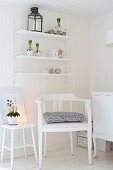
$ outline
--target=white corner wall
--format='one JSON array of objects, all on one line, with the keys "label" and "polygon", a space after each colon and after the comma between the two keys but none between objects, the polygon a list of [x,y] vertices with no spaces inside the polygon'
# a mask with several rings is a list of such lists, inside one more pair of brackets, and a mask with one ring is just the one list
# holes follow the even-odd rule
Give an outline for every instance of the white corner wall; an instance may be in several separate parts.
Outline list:
[{"label": "white corner wall", "polygon": [[[33,80],[32,81],[26,78],[25,79],[21,79],[14,84],[13,85],[14,77],[13,73],[14,55],[14,31],[18,28],[25,28],[26,26],[26,18],[27,16],[26,9],[22,7],[13,6],[5,4],[0,4],[0,23],[1,21],[0,30],[0,87],[7,86],[16,86],[20,85],[24,88],[25,102],[28,120],[29,119],[37,120],[37,114],[36,107],[34,103],[34,99],[36,99],[41,93],[48,92],[48,86],[45,86],[46,82],[46,78],[42,83],[41,88],[39,86],[39,82],[38,78]],[[62,17],[65,21],[66,26],[68,31],[71,35],[72,34],[75,39],[74,51],[72,51],[73,55],[72,60],[72,70],[73,76],[72,74],[71,92],[72,92],[76,95],[82,97],[88,97],[89,95],[89,20],[84,18],[74,17],[58,13],[40,10],[40,11],[46,19],[45,22],[44,29],[49,28],[50,28],[49,24],[51,21],[51,26],[53,26],[54,28],[56,18],[58,17]],[[56,148],[60,148],[69,147],[69,134],[50,134],[48,137],[48,148],[51,150]],[[19,138],[17,136],[17,144]],[[0,140],[1,142],[1,138],[0,136]]]},{"label": "white corner wall", "polygon": [[113,12],[107,14],[91,19],[90,22],[90,93],[94,91],[113,91],[113,48],[105,47],[107,31],[113,29],[113,24],[112,20],[113,16]]}]

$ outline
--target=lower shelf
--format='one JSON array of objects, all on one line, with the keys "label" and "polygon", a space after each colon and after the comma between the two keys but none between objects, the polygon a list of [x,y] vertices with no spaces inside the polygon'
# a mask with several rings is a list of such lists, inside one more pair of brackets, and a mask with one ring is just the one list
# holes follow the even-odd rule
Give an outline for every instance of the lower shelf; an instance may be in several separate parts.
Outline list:
[{"label": "lower shelf", "polygon": [[42,73],[22,73],[18,72],[20,73],[15,73],[15,75],[20,76],[47,76],[56,77],[60,77],[71,76],[73,74],[56,74]]}]

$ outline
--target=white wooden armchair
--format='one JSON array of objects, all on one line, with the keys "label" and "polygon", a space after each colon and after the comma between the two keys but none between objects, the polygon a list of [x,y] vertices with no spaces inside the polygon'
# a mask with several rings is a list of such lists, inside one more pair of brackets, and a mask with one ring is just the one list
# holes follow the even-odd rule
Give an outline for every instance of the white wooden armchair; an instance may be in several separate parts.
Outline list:
[{"label": "white wooden armchair", "polygon": [[[73,150],[72,133],[72,132],[83,131],[87,131],[88,137],[88,160],[90,165],[91,163],[92,138],[91,125],[91,113],[90,100],[83,99],[79,99],[72,94],[44,94],[46,95],[42,95],[39,99],[35,101],[37,103],[38,109],[38,136],[39,154],[39,168],[42,168],[42,139],[43,133],[45,134],[49,132],[70,132],[71,142],[71,150]],[[63,108],[63,103],[66,102],[66,106],[68,101],[69,105],[69,111],[72,111],[72,103],[77,102],[83,102],[85,105],[85,113],[87,118],[86,122],[80,123],[58,123],[48,124],[43,122],[43,113],[48,110],[46,110],[45,105],[46,102],[52,102],[53,107],[53,111],[64,111]],[[45,143],[46,141],[43,143]]]}]

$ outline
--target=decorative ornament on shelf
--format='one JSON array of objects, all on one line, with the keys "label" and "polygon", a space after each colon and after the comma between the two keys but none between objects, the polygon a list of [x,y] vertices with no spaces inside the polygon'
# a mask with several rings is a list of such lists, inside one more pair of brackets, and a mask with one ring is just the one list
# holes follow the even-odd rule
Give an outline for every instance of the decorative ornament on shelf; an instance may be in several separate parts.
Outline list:
[{"label": "decorative ornament on shelf", "polygon": [[49,72],[50,74],[54,74],[55,72],[53,68],[50,68]]},{"label": "decorative ornament on shelf", "polygon": [[58,57],[61,58],[63,57],[63,53],[64,51],[60,48],[58,51]]},{"label": "decorative ornament on shelf", "polygon": [[55,71],[56,74],[61,74],[61,69],[60,68],[56,68]]},{"label": "decorative ornament on shelf", "polygon": [[34,52],[32,48],[32,40],[28,40],[28,44],[29,48],[27,50],[27,55],[29,56],[34,54]]},{"label": "decorative ornament on shelf", "polygon": [[41,54],[40,50],[39,49],[39,43],[36,43],[36,54],[35,52],[36,56],[40,56]]},{"label": "decorative ornament on shelf", "polygon": [[8,114],[7,113],[8,124],[13,125],[17,124],[17,118],[21,115],[16,111],[18,110],[18,106],[15,104],[14,103],[12,100],[7,100]]},{"label": "decorative ornament on shelf", "polygon": [[61,18],[57,18],[57,27],[56,25],[55,30],[56,34],[61,34],[62,32],[61,22]]},{"label": "decorative ornament on shelf", "polygon": [[33,7],[31,8],[31,12],[28,16],[28,19],[27,30],[39,32],[42,32],[42,29],[43,17],[38,11],[38,7]]},{"label": "decorative ornament on shelf", "polygon": [[51,57],[56,58],[58,55],[58,50],[54,48],[50,48],[52,49],[49,49],[49,57]]},{"label": "decorative ornament on shelf", "polygon": [[50,29],[50,30],[45,32],[45,33],[52,34],[62,35],[66,35],[66,31],[63,31],[63,29],[61,25],[61,18],[57,18],[57,25],[54,29]]}]

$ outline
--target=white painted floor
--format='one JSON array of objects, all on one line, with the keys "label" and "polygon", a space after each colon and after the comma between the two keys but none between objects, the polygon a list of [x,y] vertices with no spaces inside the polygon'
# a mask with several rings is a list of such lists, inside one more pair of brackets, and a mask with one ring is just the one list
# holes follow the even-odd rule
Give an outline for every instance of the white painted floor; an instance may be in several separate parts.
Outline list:
[{"label": "white painted floor", "polygon": [[[44,158],[43,161],[43,169],[46,170],[113,170],[113,151],[107,153],[99,152],[97,154],[97,158],[93,158],[93,162],[92,165],[88,165],[87,160],[87,150],[83,148],[77,147],[79,148],[75,148],[75,155],[71,157],[70,150],[60,150],[49,152],[47,158]],[[26,160],[24,157],[20,158],[16,158],[14,162],[14,170],[38,170],[38,165],[36,165],[34,160],[34,156],[29,156]],[[10,161],[8,160],[1,165],[0,163],[0,170],[10,170]]]}]

